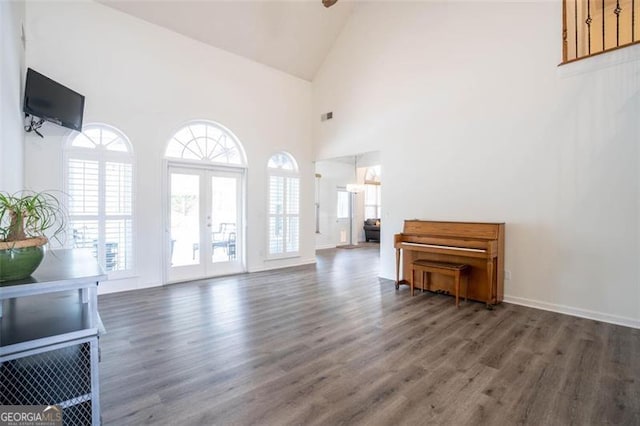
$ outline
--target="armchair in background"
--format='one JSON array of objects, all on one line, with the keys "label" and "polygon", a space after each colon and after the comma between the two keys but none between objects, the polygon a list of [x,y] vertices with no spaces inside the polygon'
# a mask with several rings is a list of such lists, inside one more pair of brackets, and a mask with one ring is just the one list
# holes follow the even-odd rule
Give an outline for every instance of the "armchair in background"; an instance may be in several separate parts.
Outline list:
[{"label": "armchair in background", "polygon": [[367,243],[371,240],[380,241],[380,219],[378,218],[365,219],[364,223],[365,239]]}]

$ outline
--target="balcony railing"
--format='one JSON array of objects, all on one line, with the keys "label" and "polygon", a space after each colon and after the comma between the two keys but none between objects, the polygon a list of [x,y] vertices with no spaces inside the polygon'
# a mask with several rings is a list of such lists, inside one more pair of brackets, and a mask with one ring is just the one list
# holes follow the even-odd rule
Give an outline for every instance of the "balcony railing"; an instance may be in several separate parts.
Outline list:
[{"label": "balcony railing", "polygon": [[563,0],[563,63],[569,62],[640,42],[640,26],[637,21],[640,17],[640,0]]}]

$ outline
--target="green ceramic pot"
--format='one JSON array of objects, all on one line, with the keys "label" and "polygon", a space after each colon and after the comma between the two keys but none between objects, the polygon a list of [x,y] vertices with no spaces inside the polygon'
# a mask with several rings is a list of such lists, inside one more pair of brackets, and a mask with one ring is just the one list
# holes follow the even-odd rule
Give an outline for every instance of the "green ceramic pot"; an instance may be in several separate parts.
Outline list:
[{"label": "green ceramic pot", "polygon": [[40,246],[31,246],[33,247],[13,248],[0,250],[0,282],[5,281],[24,279],[30,276],[37,268],[40,264],[44,256],[44,247]]}]

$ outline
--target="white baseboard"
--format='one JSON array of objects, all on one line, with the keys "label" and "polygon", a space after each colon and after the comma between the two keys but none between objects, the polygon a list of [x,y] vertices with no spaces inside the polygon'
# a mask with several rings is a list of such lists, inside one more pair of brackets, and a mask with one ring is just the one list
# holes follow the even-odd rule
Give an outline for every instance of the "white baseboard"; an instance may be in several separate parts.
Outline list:
[{"label": "white baseboard", "polygon": [[138,276],[133,278],[123,279],[108,280],[100,283],[98,287],[98,294],[100,295],[142,289],[161,286],[161,283],[149,283],[141,284],[138,280]]},{"label": "white baseboard", "polygon": [[319,245],[315,247],[316,250],[331,249],[336,248],[336,245],[334,244],[327,244],[323,245]]},{"label": "white baseboard", "polygon": [[640,319],[631,318],[608,314],[600,312],[582,309],[564,305],[550,303],[519,297],[504,295],[504,302],[560,313],[593,320],[640,329]]},{"label": "white baseboard", "polygon": [[312,264],[316,263],[315,257],[307,259],[302,259],[296,262],[293,262],[289,264],[281,264],[272,266],[254,267],[249,269],[248,272],[251,273],[267,271],[286,268],[294,267]]}]

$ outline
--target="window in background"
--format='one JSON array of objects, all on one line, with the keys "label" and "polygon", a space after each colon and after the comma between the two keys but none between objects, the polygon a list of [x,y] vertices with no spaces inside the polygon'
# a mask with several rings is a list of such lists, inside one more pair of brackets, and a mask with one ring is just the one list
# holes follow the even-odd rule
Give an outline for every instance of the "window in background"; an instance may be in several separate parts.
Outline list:
[{"label": "window in background", "polygon": [[365,175],[365,199],[364,203],[365,211],[365,219],[371,218],[380,219],[381,217],[381,180],[380,165],[367,168]]},{"label": "window in background", "polygon": [[268,251],[269,257],[278,257],[296,255],[299,251],[299,227],[300,217],[299,213],[300,197],[300,180],[298,174],[298,167],[293,157],[284,151],[272,156],[268,162],[269,187],[268,191]]},{"label": "window in background", "polygon": [[349,214],[349,203],[350,193],[343,189],[339,188],[337,192],[337,219],[349,219],[350,215]]},{"label": "window in background", "polygon": [[101,124],[91,124],[85,126],[82,133],[75,133],[70,137],[65,150],[65,183],[69,216],[69,230],[74,248],[90,248],[99,262],[107,272],[128,271],[133,270],[133,153],[130,143],[125,135],[113,127]]}]

